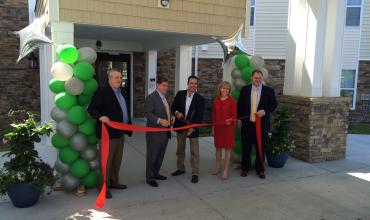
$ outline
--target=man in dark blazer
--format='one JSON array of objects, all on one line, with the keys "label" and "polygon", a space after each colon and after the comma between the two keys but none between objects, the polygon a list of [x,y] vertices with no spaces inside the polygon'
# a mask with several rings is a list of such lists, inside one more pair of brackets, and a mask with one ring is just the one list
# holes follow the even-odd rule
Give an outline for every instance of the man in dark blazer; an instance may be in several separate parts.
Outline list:
[{"label": "man in dark blazer", "polygon": [[[117,69],[109,69],[107,73],[108,75],[108,85],[98,89],[95,93],[87,110],[91,116],[93,118],[97,120],[96,129],[96,135],[98,139],[101,139],[101,122],[105,123],[111,121],[128,123],[131,124],[130,114],[129,112],[127,98],[124,97],[121,90],[122,78],[121,72]],[[118,130],[107,126],[109,137],[109,155],[107,165],[107,188],[126,189],[127,186],[119,183],[119,172],[123,154],[124,134],[131,136],[132,132]],[[106,197],[111,199],[112,195],[107,189]],[[101,148],[101,141],[99,141],[99,151]],[[102,184],[102,175],[100,178],[100,184]]]},{"label": "man in dark blazer", "polygon": [[[156,87],[156,91],[152,93],[146,98],[144,107],[145,117],[147,120],[147,127],[162,128],[169,128],[171,123],[171,115],[169,105],[167,101],[165,96],[168,90],[168,79],[161,77],[157,77]],[[146,155],[146,180],[147,184],[153,187],[158,187],[156,180],[166,180],[167,178],[159,173],[164,157],[168,141],[171,135],[170,131],[166,131],[164,132],[147,132],[146,135],[147,152]]]},{"label": "man in dark blazer", "polygon": [[[252,145],[254,145],[256,150],[256,158],[255,167],[257,174],[261,179],[265,179],[265,170],[263,165],[264,161],[264,153],[265,145],[270,127],[270,114],[277,108],[277,103],[274,91],[272,88],[262,85],[262,79],[263,75],[260,70],[254,70],[251,77],[252,81],[252,85],[244,86],[241,90],[237,105],[238,118],[242,118],[241,136],[242,140],[242,160],[241,169],[242,167],[241,176],[243,177],[247,176],[248,172],[251,167],[251,153]],[[257,144],[255,121],[255,117],[260,117],[261,121],[262,151],[263,161],[260,160]]]},{"label": "man in dark blazer", "polygon": [[[204,109],[205,105],[205,101],[203,97],[197,92],[198,80],[196,76],[192,75],[188,77],[187,85],[188,89],[186,90],[178,91],[176,95],[173,103],[171,107],[172,114],[174,114],[176,119],[174,124],[174,128],[196,123],[201,123],[203,119]],[[192,183],[197,183],[199,179],[199,128],[193,128],[192,129],[180,131],[177,132],[177,140],[178,144],[177,149],[177,170],[171,174],[174,176],[177,176],[185,173],[185,167],[184,163],[185,155],[186,138],[189,138],[190,144],[191,156],[192,178]]]}]

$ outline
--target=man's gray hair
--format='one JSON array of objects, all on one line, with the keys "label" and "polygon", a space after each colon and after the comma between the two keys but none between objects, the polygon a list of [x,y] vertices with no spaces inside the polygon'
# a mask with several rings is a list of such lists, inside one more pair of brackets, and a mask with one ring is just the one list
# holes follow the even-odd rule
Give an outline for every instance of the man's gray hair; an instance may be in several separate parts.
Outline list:
[{"label": "man's gray hair", "polygon": [[121,73],[119,69],[117,68],[109,68],[107,71],[108,78],[110,78],[111,77],[113,72],[117,72]]}]

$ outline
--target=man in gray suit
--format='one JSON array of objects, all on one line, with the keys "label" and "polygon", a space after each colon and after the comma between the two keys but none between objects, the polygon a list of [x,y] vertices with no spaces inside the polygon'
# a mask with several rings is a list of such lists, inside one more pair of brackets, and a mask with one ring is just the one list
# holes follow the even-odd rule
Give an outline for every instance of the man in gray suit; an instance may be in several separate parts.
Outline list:
[{"label": "man in gray suit", "polygon": [[[145,110],[145,116],[147,120],[147,127],[164,128],[169,128],[171,123],[171,117],[170,112],[169,105],[165,97],[168,90],[168,79],[161,77],[157,77],[156,90],[147,97],[145,101],[144,112]],[[153,187],[158,187],[156,180],[165,180],[168,178],[159,174],[160,169],[162,164],[169,138],[171,137],[171,133],[169,132],[147,132],[146,135],[147,150],[146,159],[146,180],[147,184]]]}]

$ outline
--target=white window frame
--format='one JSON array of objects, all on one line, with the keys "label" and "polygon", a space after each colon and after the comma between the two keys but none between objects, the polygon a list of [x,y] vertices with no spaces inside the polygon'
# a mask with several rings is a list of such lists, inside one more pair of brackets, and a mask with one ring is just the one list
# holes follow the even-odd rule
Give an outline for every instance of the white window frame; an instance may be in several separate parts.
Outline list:
[{"label": "white window frame", "polygon": [[[362,18],[362,14],[363,4],[364,0],[361,0],[361,3],[358,5],[348,5],[348,0],[346,0],[346,12],[345,27],[350,28],[357,28],[361,26],[362,20],[361,22]],[[357,26],[348,26],[347,23],[347,9],[350,8],[360,8],[359,23]]]},{"label": "white window frame", "polygon": [[340,91],[345,90],[352,90],[353,92],[353,97],[352,102],[350,108],[351,110],[355,110],[356,105],[357,89],[358,73],[359,72],[358,68],[356,69],[346,68],[341,70],[343,73],[343,70],[350,70],[355,71],[354,87],[352,88],[340,87]]}]

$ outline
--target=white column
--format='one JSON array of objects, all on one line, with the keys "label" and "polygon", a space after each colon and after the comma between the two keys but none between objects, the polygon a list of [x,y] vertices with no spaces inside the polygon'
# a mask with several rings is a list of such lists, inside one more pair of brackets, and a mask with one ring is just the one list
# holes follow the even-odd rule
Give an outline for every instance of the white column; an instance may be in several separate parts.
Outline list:
[{"label": "white column", "polygon": [[[51,39],[53,43],[52,45],[43,45],[40,49],[40,95],[41,113],[41,117],[42,121],[51,122],[50,112],[55,105],[54,100],[55,95],[49,90],[48,84],[52,77],[50,71],[53,64],[57,61],[56,50],[58,44],[66,43],[73,44],[74,35],[73,28],[73,23],[53,21],[51,21]],[[50,138],[44,138],[41,143],[35,145],[38,152],[41,158],[45,161],[53,166],[57,158],[57,150],[51,146]]]},{"label": "white column", "polygon": [[176,59],[175,80],[175,93],[180,90],[183,90],[187,88],[187,79],[192,73],[192,46],[186,45],[181,45],[177,47],[176,48]]},{"label": "white column", "polygon": [[156,86],[157,66],[157,51],[155,50],[148,50],[146,56],[146,64],[145,83],[145,96],[149,95],[150,94],[155,91]]},{"label": "white column", "polygon": [[326,1],[316,0],[291,0],[289,4],[288,29],[288,39],[284,88],[284,94],[311,97],[334,96],[339,96],[341,51],[342,45],[341,40],[343,36],[345,2],[342,0],[330,0]]}]

